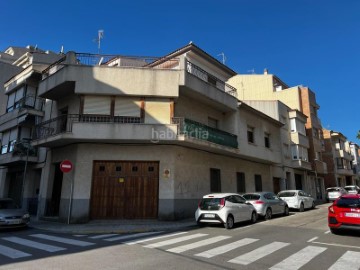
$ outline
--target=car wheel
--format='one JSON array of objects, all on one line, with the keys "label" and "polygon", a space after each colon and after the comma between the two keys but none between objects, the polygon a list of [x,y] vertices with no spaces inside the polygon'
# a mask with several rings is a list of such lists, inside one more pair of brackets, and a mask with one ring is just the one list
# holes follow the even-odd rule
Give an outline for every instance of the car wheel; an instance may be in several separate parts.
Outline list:
[{"label": "car wheel", "polygon": [[266,220],[270,220],[272,217],[272,212],[271,208],[267,208],[264,218]]},{"label": "car wheel", "polygon": [[201,222],[197,222],[197,225],[200,227],[204,227],[205,225],[205,224]]},{"label": "car wheel", "polygon": [[289,207],[287,206],[285,206],[284,212],[284,216],[288,216],[289,214]]},{"label": "car wheel", "polygon": [[331,233],[335,234],[339,234],[339,230],[334,228],[330,228]]},{"label": "car wheel", "polygon": [[253,210],[251,217],[251,223],[256,223],[257,219],[257,213],[254,211]]},{"label": "car wheel", "polygon": [[312,209],[315,209],[316,205],[315,207],[315,202],[313,201],[312,205]]},{"label": "car wheel", "polygon": [[299,212],[304,212],[304,205],[302,202],[300,205]]},{"label": "car wheel", "polygon": [[227,218],[226,223],[224,225],[226,229],[232,229],[234,226],[234,219],[232,215],[229,215]]}]

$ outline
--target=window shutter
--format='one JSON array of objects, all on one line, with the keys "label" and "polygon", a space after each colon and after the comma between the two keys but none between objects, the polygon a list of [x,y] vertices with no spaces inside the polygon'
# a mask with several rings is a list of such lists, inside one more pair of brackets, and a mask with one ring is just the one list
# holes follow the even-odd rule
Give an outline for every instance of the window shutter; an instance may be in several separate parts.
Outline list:
[{"label": "window shutter", "polygon": [[110,115],[111,102],[111,98],[107,96],[106,97],[98,96],[85,96],[84,101],[84,108],[83,113],[85,114],[104,115]]},{"label": "window shutter", "polygon": [[116,98],[115,101],[114,116],[123,116],[136,117],[140,117],[141,106],[140,101],[137,101],[133,99],[125,98]]}]

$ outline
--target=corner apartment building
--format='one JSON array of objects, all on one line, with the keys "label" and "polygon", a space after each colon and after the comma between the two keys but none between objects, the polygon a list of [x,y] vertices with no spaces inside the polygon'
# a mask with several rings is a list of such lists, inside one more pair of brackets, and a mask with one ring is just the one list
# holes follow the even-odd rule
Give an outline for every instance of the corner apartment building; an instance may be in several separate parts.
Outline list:
[{"label": "corner apartment building", "polygon": [[353,167],[352,163],[353,159],[350,147],[350,143],[348,142],[346,137],[341,133],[336,131],[331,130],[323,129],[323,131],[325,142],[325,152],[323,155],[324,160],[327,164],[328,169],[328,173],[325,177],[325,183],[327,187],[338,186],[354,185],[355,181]]},{"label": "corner apartment building", "polygon": [[3,53],[1,53],[1,59],[5,59],[6,64],[0,66],[2,75],[7,74],[6,78],[3,79],[1,89],[1,103],[0,126],[1,142],[0,165],[0,197],[12,197],[17,204],[29,209],[32,214],[36,214],[37,194],[40,185],[41,167],[41,156],[43,152],[31,146],[30,142],[31,140],[32,129],[36,123],[43,115],[43,107],[45,101],[37,96],[37,83],[41,77],[41,71],[58,58],[57,54],[50,52],[46,52],[36,48],[29,46],[25,48],[15,47],[10,47]]},{"label": "corner apartment building", "polygon": [[[58,55],[51,65],[39,68],[34,63],[6,82],[5,86],[8,103],[7,108],[11,108],[12,94],[18,103],[17,93],[26,84],[36,97],[43,106],[37,107],[35,102],[32,107],[24,109],[16,106],[1,116],[2,148],[8,149],[2,156],[4,168],[0,177],[0,191],[4,196],[11,195],[10,189],[21,191],[23,203],[37,199],[37,217],[50,217],[69,223],[85,222],[91,219],[151,218],[166,219],[179,219],[193,216],[199,199],[205,194],[212,192],[243,192],[273,190],[273,165],[282,164],[280,133],[283,123],[239,101],[237,89],[225,83],[235,72],[193,44],[189,44],[161,58],[155,59],[141,57],[103,56],[69,52],[66,56]],[[29,138],[30,130],[32,134],[32,144],[23,144],[26,155],[16,156],[14,137],[17,142]],[[61,172],[59,164],[65,160],[72,161],[73,169],[67,173]]]},{"label": "corner apartment building", "polygon": [[[270,100],[278,100],[282,102],[292,109],[303,113],[306,117],[306,135],[309,141],[308,156],[307,162],[311,163],[311,170],[307,171],[306,176],[302,175],[302,180],[297,176],[297,182],[307,183],[307,186],[303,185],[303,189],[310,193],[317,199],[324,199],[325,188],[324,183],[324,177],[327,173],[326,163],[322,159],[322,153],[325,151],[322,133],[322,127],[317,112],[320,107],[317,103],[315,93],[307,87],[300,86],[290,87],[279,78],[265,70],[264,74],[253,74],[247,75],[239,74],[231,78],[228,83],[238,89],[239,95],[239,99],[244,100],[257,100],[261,101]],[[303,150],[307,147],[298,149]]]}]

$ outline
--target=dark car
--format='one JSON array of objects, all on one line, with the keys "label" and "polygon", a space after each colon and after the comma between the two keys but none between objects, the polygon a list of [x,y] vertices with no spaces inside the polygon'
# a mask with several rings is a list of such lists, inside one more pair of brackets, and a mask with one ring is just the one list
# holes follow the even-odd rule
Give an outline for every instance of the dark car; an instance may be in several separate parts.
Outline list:
[{"label": "dark car", "polygon": [[26,227],[30,221],[30,216],[28,212],[18,207],[17,206],[12,199],[8,198],[0,198],[0,228],[9,228]]}]

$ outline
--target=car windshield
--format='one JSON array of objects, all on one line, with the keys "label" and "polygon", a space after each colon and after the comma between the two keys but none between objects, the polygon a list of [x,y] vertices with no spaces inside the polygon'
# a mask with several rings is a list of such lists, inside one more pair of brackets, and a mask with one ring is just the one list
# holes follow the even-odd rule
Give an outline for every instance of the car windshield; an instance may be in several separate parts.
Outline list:
[{"label": "car windshield", "polygon": [[345,187],[344,189],[348,191],[355,190],[355,187]]},{"label": "car windshield", "polygon": [[260,195],[258,194],[245,194],[243,195],[242,195],[245,199],[249,201],[254,200],[258,200],[260,199]]},{"label": "car windshield", "polygon": [[341,190],[338,188],[329,188],[328,187],[327,192],[337,192]]},{"label": "car windshield", "polygon": [[297,194],[294,192],[280,192],[278,195],[278,197],[293,197]]},{"label": "car windshield", "polygon": [[3,209],[14,209],[18,208],[15,203],[11,200],[0,200],[0,210]]},{"label": "car windshield", "polygon": [[349,208],[360,208],[360,199],[356,198],[340,198],[337,202],[336,204],[338,207]]}]

